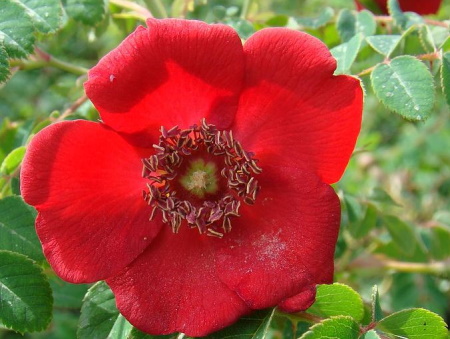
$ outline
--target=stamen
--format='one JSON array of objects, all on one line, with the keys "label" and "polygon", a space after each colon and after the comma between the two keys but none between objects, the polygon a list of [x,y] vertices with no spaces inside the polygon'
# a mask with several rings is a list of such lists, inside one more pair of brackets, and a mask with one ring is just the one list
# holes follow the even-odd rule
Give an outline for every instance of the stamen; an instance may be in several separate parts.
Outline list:
[{"label": "stamen", "polygon": [[[238,217],[241,200],[250,205],[254,204],[260,189],[260,185],[254,175],[260,174],[262,170],[258,165],[253,153],[245,151],[239,142],[234,139],[231,131],[219,131],[213,124],[207,124],[205,119],[202,119],[200,126],[194,125],[187,129],[181,130],[176,126],[168,130],[162,125],[158,145],[154,144],[155,154],[142,160],[143,166],[142,176],[150,180],[148,188],[143,195],[145,201],[152,206],[150,220],[154,219],[157,211],[161,212],[163,221],[171,226],[173,232],[177,233],[184,219],[189,227],[198,229],[199,233],[221,238],[232,229],[231,219]],[[224,167],[218,171],[222,180],[226,180],[226,189],[215,196],[215,200],[211,201],[206,198],[199,202],[192,202],[177,195],[174,179],[179,175],[180,168],[184,162],[189,161],[189,156],[198,151],[207,153],[220,158]],[[188,191],[197,192],[207,192],[208,176],[207,172],[200,169],[191,173],[185,186]],[[203,198],[203,194],[198,193],[198,197]],[[212,188],[217,190],[217,185]]]}]

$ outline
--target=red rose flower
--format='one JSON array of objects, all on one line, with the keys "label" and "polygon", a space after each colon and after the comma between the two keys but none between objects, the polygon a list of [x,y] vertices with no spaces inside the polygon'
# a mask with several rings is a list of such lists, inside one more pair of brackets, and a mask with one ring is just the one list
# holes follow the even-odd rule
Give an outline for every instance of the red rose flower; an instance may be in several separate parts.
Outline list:
[{"label": "red rose flower", "polygon": [[[402,10],[406,12],[406,11],[415,12],[422,15],[434,14],[437,13],[440,7],[442,0],[399,0],[399,4]],[[388,14],[388,10],[387,5],[388,0],[373,0],[374,4],[378,7],[383,14]],[[359,0],[354,1],[359,11],[365,8],[363,4]]]},{"label": "red rose flower", "polygon": [[332,76],[337,64],[323,43],[305,33],[279,28],[265,29],[253,35],[244,45],[234,30],[224,25],[210,25],[200,22],[169,19],[148,21],[148,28],[140,27],[90,71],[85,91],[101,114],[102,122],[68,121],[51,125],[36,135],[30,143],[22,168],[21,182],[24,199],[38,210],[36,228],[48,261],[59,276],[72,283],[92,282],[105,279],[114,292],[119,310],[135,327],[152,334],[183,332],[190,336],[201,336],[225,327],[252,310],[276,306],[288,312],[304,310],[313,303],[316,284],[332,282],[334,250],[339,228],[340,208],[338,199],[330,184],[339,180],[353,150],[360,127],[363,96],[359,81],[350,76]]}]

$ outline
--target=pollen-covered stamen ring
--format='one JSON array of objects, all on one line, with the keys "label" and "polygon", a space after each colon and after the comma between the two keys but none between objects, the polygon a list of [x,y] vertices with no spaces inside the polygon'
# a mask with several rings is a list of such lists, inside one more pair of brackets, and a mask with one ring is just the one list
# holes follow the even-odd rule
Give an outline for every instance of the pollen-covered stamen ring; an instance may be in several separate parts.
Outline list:
[{"label": "pollen-covered stamen ring", "polygon": [[[153,145],[156,153],[148,158],[142,160],[144,165],[142,175],[151,181],[148,185],[148,191],[144,191],[144,198],[149,205],[153,207],[150,217],[151,221],[158,210],[162,212],[162,218],[164,222],[170,224],[174,233],[177,233],[184,219],[190,227],[197,227],[200,233],[220,237],[231,230],[231,218],[239,216],[239,208],[242,200],[248,204],[253,204],[260,189],[258,182],[254,175],[260,174],[262,170],[257,164],[257,160],[253,158],[253,154],[244,150],[239,142],[234,139],[231,131],[220,131],[213,125],[208,123],[203,119],[200,126],[195,125],[183,131],[176,126],[168,130],[162,127],[158,145]],[[227,189],[213,201],[205,199],[200,206],[185,199],[181,199],[174,188],[173,181],[177,176],[180,166],[194,153],[203,148],[208,154],[223,158],[224,167],[220,171],[220,175],[226,179]]]}]

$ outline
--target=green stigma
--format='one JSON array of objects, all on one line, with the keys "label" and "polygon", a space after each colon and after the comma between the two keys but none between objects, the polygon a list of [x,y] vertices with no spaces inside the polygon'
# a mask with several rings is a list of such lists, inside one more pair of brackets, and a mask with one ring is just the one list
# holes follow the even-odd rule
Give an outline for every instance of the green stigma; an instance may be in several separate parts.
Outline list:
[{"label": "green stigma", "polygon": [[198,159],[191,162],[190,166],[187,170],[185,175],[180,178],[180,182],[183,187],[190,192],[195,195],[199,198],[204,198],[205,194],[213,194],[217,192],[218,187],[216,174],[217,170],[216,164],[212,162],[206,162],[202,159]]}]

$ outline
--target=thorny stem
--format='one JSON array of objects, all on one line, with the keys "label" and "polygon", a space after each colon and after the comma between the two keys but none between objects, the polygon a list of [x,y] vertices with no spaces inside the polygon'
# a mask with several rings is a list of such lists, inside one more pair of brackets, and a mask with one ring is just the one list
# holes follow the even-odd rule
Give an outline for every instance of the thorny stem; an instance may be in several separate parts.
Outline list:
[{"label": "thorny stem", "polygon": [[153,17],[152,12],[148,9],[134,2],[133,2],[126,0],[110,0],[110,3],[122,8],[128,9],[133,11],[138,14],[137,15],[138,17],[144,21],[148,18],[152,18]]},{"label": "thorny stem", "polygon": [[240,18],[244,20],[247,19],[250,9],[252,2],[252,0],[244,0],[242,9],[241,13]]},{"label": "thorny stem", "polygon": [[[420,60],[431,61],[441,59],[442,56],[440,51],[436,51],[436,52],[418,55],[415,55],[414,57]],[[364,70],[357,74],[357,76],[362,76],[370,74],[375,68],[377,66],[375,65]],[[390,59],[387,58],[384,62],[385,63],[389,63]]]},{"label": "thorny stem", "polygon": [[429,263],[405,262],[388,259],[386,259],[380,256],[371,256],[361,259],[357,259],[347,266],[347,270],[364,269],[368,269],[373,270],[378,268],[381,269],[394,270],[398,272],[411,273],[428,274],[444,278],[450,278],[450,267],[448,261],[433,262]]},{"label": "thorny stem", "polygon": [[[429,25],[438,26],[448,28],[450,27],[450,25],[445,22],[437,21],[439,20],[428,19],[424,18],[424,23],[425,23]],[[394,19],[390,16],[386,16],[378,15],[379,16],[375,16],[375,20],[379,22],[388,23],[392,22],[393,20]]]},{"label": "thorny stem", "polygon": [[57,118],[53,121],[56,122],[61,121],[73,113],[84,103],[88,100],[88,98],[85,93],[84,95],[79,98],[68,108]]},{"label": "thorny stem", "polygon": [[87,73],[88,69],[83,67],[74,65],[64,61],[60,60],[36,47],[35,52],[28,60],[11,60],[10,63],[11,67],[18,67],[21,69],[28,70],[32,69],[45,67],[49,66],[57,68],[68,72],[74,74],[79,75],[83,75]]}]

